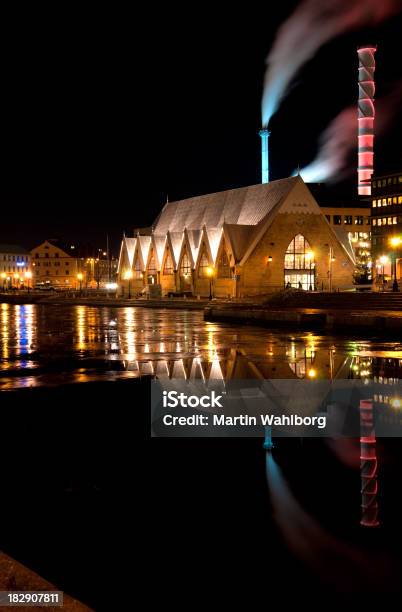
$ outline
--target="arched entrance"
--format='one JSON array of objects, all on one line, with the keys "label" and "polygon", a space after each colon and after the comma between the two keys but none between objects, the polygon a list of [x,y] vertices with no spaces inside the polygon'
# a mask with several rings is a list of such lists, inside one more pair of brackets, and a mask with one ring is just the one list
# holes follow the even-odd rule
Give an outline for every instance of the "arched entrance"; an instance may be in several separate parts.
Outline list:
[{"label": "arched entrance", "polygon": [[285,287],[300,288],[306,290],[315,290],[315,267],[314,254],[306,238],[302,234],[297,234],[290,243],[285,254],[284,269],[284,281]]}]

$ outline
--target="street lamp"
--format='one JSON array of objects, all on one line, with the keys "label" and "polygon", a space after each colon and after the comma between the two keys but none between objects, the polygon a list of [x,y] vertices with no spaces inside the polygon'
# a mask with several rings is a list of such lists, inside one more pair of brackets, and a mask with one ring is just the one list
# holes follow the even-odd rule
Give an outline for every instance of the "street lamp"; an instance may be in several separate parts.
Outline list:
[{"label": "street lamp", "polygon": [[133,276],[133,272],[131,270],[127,270],[125,273],[124,278],[126,280],[128,280],[128,297],[130,300],[131,296],[131,280]]},{"label": "street lamp", "polygon": [[397,237],[392,237],[389,242],[393,250],[393,281],[392,290],[395,292],[399,291],[399,289],[397,279],[396,258],[396,249],[400,246],[401,242],[401,238]]},{"label": "street lamp", "polygon": [[314,259],[314,252],[312,251],[310,251],[306,253],[305,257],[306,259],[309,263],[309,291],[311,291],[313,290],[312,283],[312,263]]},{"label": "street lamp", "polygon": [[385,287],[385,264],[387,264],[389,260],[388,257],[389,256],[384,255],[379,258],[379,261],[382,267],[382,278],[383,290]]},{"label": "street lamp", "polygon": [[82,273],[78,273],[77,276],[77,280],[79,281],[80,287],[80,296],[82,293],[82,287],[83,275]]},{"label": "street lamp", "polygon": [[28,270],[28,271],[25,272],[25,278],[27,282],[27,285],[28,295],[30,291],[30,280],[32,277],[32,272]]},{"label": "street lamp", "polygon": [[206,268],[206,272],[209,278],[209,299],[212,300],[212,280],[214,272],[214,268],[209,266],[209,267]]}]

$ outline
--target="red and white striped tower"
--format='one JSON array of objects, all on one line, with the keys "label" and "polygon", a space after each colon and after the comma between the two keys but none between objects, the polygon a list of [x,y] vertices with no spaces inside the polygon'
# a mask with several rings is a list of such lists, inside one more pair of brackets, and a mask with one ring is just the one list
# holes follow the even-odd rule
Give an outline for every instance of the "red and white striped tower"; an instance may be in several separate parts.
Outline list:
[{"label": "red and white striped tower", "polygon": [[375,109],[374,105],[375,85],[374,77],[375,67],[375,60],[374,55],[377,48],[373,45],[360,46],[357,51],[359,60],[358,79],[359,96],[358,105],[358,195],[371,195],[371,177],[373,173],[374,155],[374,125]]},{"label": "red and white striped tower", "polygon": [[379,525],[378,516],[377,491],[377,468],[376,441],[373,414],[373,405],[372,400],[360,400],[360,466],[361,478],[362,512],[360,524],[366,527],[375,527]]}]

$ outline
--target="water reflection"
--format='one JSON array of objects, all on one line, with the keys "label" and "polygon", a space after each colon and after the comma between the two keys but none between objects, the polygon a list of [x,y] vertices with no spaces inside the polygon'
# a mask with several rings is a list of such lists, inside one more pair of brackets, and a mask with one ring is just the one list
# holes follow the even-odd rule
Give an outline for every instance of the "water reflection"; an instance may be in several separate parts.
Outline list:
[{"label": "water reflection", "polygon": [[241,327],[204,322],[201,312],[128,308],[54,307],[0,304],[0,329],[1,383],[3,388],[57,383],[61,371],[65,371],[67,381],[85,381],[101,378],[131,377],[149,375],[165,378],[219,380],[265,378],[290,379],[351,379],[372,380],[384,385],[384,392],[374,399],[380,403],[397,405],[398,401],[389,391],[391,385],[402,377],[402,346],[398,343],[377,343],[367,340],[335,339],[303,332],[289,334],[250,327]]}]

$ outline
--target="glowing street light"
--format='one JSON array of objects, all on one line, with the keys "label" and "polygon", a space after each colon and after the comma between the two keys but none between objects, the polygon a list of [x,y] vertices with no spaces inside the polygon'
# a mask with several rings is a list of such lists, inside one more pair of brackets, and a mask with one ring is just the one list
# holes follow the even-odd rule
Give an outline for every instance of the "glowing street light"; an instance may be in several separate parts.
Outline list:
[{"label": "glowing street light", "polygon": [[209,277],[209,299],[212,300],[212,281],[214,273],[214,268],[210,266],[209,265],[206,269],[207,276]]},{"label": "glowing street light", "polygon": [[392,290],[395,292],[399,291],[399,289],[397,279],[396,258],[396,252],[395,250],[400,246],[402,241],[400,237],[392,237],[389,241],[391,248],[392,246],[393,252],[393,283]]},{"label": "glowing street light", "polygon": [[313,290],[312,283],[312,263],[314,259],[314,252],[312,251],[310,251],[305,254],[306,261],[307,260],[309,263],[309,290],[311,291]]},{"label": "glowing street light", "polygon": [[382,277],[383,288],[385,288],[385,265],[387,264],[389,260],[388,256],[384,255],[382,255],[381,257],[380,255],[379,261],[381,265]]},{"label": "glowing street light", "polygon": [[133,277],[133,273],[131,270],[127,270],[124,275],[124,279],[127,280],[128,280],[128,297],[130,300],[131,296],[131,280]]},{"label": "glowing street light", "polygon": [[28,270],[28,271],[25,272],[25,278],[27,282],[27,285],[28,295],[30,291],[30,280],[32,277],[32,272]]},{"label": "glowing street light", "polygon": [[78,273],[77,276],[77,280],[79,281],[80,289],[80,296],[82,293],[82,287],[83,275],[82,273]]}]

